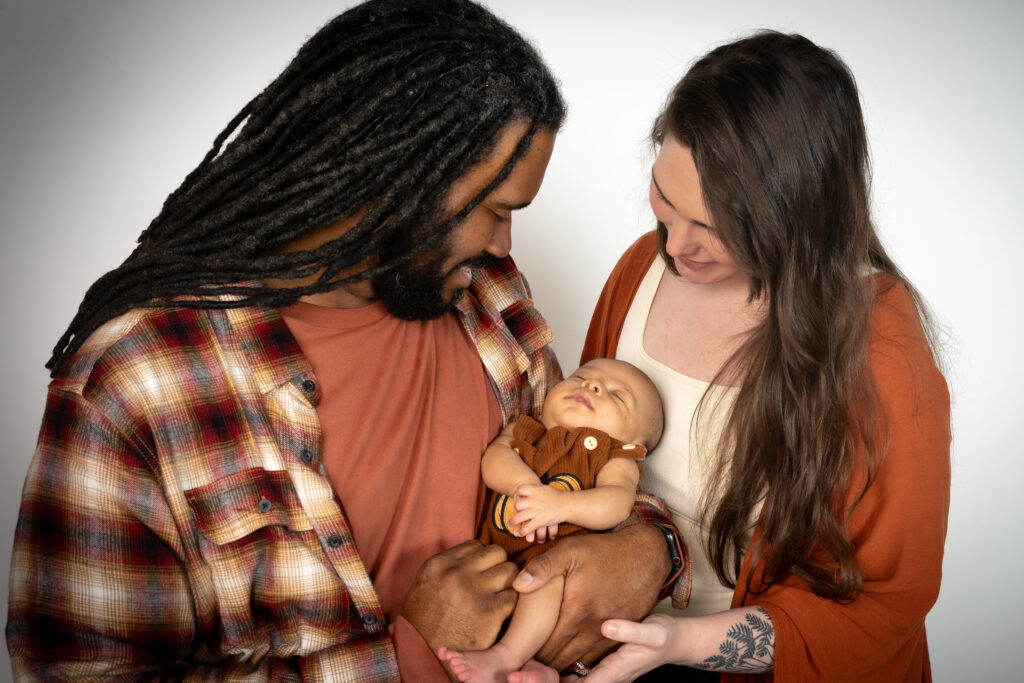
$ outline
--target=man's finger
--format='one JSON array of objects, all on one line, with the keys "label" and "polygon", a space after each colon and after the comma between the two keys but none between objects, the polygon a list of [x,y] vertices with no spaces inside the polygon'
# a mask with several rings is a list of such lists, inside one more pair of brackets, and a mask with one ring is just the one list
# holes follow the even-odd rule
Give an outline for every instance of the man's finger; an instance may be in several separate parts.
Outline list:
[{"label": "man's finger", "polygon": [[481,543],[475,540],[469,540],[452,547],[440,554],[442,556],[449,556],[457,560],[461,560],[481,551],[484,547]]},{"label": "man's finger", "polygon": [[[494,565],[485,569],[480,572],[483,582],[485,588],[495,591],[511,588],[512,582],[518,571],[517,567],[514,563],[505,561]],[[516,595],[515,591],[509,591],[514,595]]]},{"label": "man's finger", "polygon": [[518,594],[513,590],[507,589],[492,594],[487,597],[488,604],[483,606],[485,611],[503,614],[506,618],[512,614],[518,599]]},{"label": "man's finger", "polygon": [[531,592],[546,584],[553,576],[566,575],[570,570],[573,563],[571,555],[558,551],[564,545],[560,543],[549,550],[531,559],[520,572],[513,583],[513,588],[520,592]]},{"label": "man's finger", "polygon": [[[507,554],[505,550],[499,546],[491,544],[486,546],[474,541],[476,548],[469,550],[462,554],[457,556],[460,561],[468,564],[473,570],[482,572],[488,569],[506,562],[507,560]],[[461,548],[463,544],[455,548]]]}]

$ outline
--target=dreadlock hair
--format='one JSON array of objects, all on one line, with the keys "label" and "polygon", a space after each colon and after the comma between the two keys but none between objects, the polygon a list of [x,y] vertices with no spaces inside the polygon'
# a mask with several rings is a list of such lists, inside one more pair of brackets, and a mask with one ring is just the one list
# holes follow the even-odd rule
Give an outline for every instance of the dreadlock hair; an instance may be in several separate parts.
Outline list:
[{"label": "dreadlock hair", "polygon": [[[801,36],[765,31],[716,48],[697,61],[674,88],[651,133],[656,146],[669,136],[691,149],[704,197],[718,236],[748,279],[750,300],[763,299],[765,316],[712,382],[713,387],[738,378],[740,386],[723,428],[719,465],[703,504],[709,526],[708,553],[721,581],[734,586],[754,522],[761,528],[753,549],[766,568],[759,580],[763,590],[790,574],[805,580],[816,594],[839,601],[852,600],[861,589],[862,575],[846,525],[857,502],[874,480],[887,446],[874,430],[885,425],[868,362],[868,335],[872,308],[881,288],[902,284],[909,291],[934,354],[933,327],[923,301],[884,250],[870,217],[868,144],[854,76],[838,56]],[[665,225],[658,224],[659,247],[668,264]],[[715,405],[710,388],[697,410]],[[871,270],[890,276],[884,280],[864,277]],[[846,495],[857,481],[852,499]]]},{"label": "dreadlock hair", "polygon": [[[131,309],[174,297],[179,305],[195,307],[286,306],[304,295],[323,292],[397,268],[438,243],[509,174],[539,129],[559,130],[566,111],[553,76],[524,37],[485,9],[469,0],[374,0],[350,9],[327,24],[303,45],[286,69],[230,121],[199,165],[166,200],[159,214],[139,237],[136,249],[119,267],[103,275],[89,288],[73,320],[58,342],[46,366],[54,376],[90,334],[107,321]],[[519,120],[531,124],[501,172],[474,199],[408,252],[337,277],[380,255],[380,247],[437,210],[453,182],[490,152],[504,127]],[[346,233],[315,248],[285,253],[280,248],[301,236],[358,214],[366,212]],[[266,279],[298,280],[320,273],[313,283],[281,288],[242,286],[247,281]]]}]

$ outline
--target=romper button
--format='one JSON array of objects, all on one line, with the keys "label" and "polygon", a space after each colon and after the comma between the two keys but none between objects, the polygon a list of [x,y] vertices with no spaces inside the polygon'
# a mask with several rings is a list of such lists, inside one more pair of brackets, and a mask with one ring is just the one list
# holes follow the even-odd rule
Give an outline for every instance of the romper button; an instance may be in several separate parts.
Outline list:
[{"label": "romper button", "polygon": [[338,534],[333,534],[328,539],[328,543],[332,548],[336,548],[340,547],[343,543],[342,537]]},{"label": "romper button", "polygon": [[362,616],[362,621],[364,625],[368,628],[375,626],[377,622],[377,617],[371,613],[367,613]]},{"label": "romper button", "polygon": [[302,386],[303,390],[307,393],[312,393],[316,390],[316,385],[314,381],[307,379],[302,382]]},{"label": "romper button", "polygon": [[258,502],[258,508],[262,513],[266,513],[270,511],[272,507],[272,503],[268,499],[264,498]]},{"label": "romper button", "polygon": [[622,447],[623,450],[633,450],[636,448],[636,444],[630,443],[626,444],[623,444]]},{"label": "romper button", "polygon": [[598,445],[597,439],[593,436],[589,436],[584,439],[584,446],[586,449],[591,451],[596,449]]},{"label": "romper button", "polygon": [[304,462],[308,464],[312,462],[313,458],[313,453],[308,449],[304,449],[301,453],[301,458]]}]

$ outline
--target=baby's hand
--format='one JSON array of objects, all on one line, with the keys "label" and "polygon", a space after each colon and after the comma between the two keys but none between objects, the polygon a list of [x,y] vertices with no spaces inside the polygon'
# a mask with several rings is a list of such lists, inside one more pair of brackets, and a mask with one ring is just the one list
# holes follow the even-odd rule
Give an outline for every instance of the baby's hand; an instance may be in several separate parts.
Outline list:
[{"label": "baby's hand", "polygon": [[511,526],[516,529],[516,534],[530,542],[541,542],[556,537],[558,525],[566,520],[567,512],[564,497],[567,494],[548,485],[521,485],[515,489],[514,504],[516,512],[510,521]]}]

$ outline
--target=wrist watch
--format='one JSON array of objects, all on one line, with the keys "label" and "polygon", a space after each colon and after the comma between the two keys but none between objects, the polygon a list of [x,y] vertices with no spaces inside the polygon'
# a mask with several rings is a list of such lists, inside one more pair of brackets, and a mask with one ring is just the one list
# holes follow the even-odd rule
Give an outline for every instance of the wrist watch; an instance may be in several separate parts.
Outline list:
[{"label": "wrist watch", "polygon": [[682,552],[678,538],[672,528],[661,524],[651,524],[655,527],[660,530],[665,539],[671,564],[672,566],[665,585],[673,583],[683,568]]}]

